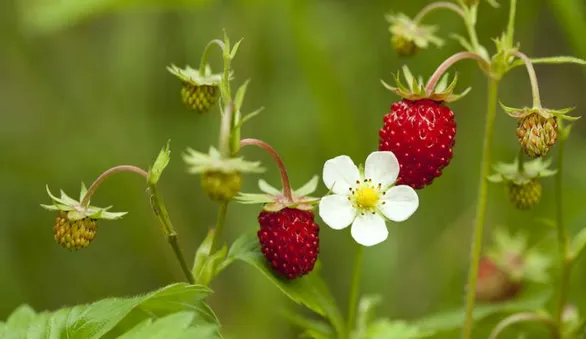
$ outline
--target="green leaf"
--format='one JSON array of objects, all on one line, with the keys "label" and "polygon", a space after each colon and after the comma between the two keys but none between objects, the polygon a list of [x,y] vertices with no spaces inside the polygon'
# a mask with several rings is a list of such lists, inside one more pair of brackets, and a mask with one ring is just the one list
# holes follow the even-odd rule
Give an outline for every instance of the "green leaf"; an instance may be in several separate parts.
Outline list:
[{"label": "green leaf", "polygon": [[221,249],[210,256],[209,254],[214,237],[215,231],[211,229],[208,234],[196,252],[192,273],[197,283],[207,287],[214,277],[219,273],[220,269],[226,268],[223,265],[228,250],[227,246],[224,245]]},{"label": "green leaf", "polygon": [[318,339],[324,338],[325,339],[329,339],[334,337],[333,331],[330,325],[320,320],[312,319],[307,318],[299,314],[295,313],[287,312],[283,312],[283,317],[288,320],[291,324],[303,329],[302,336]]},{"label": "green leaf", "polygon": [[116,337],[148,319],[152,320],[179,312],[187,312],[191,314],[193,326],[212,326],[218,327],[218,321],[214,314],[202,300],[212,292],[204,286],[180,283],[167,286],[161,289],[145,295],[127,298],[112,298],[101,300],[91,304],[61,309],[54,312],[45,312],[37,314],[29,307],[25,305],[18,308],[0,328],[1,338],[51,339],[72,338],[94,339],[105,337]]},{"label": "green leaf", "polygon": [[[555,56],[557,57],[532,58],[531,61],[534,64],[574,64],[586,66],[586,60],[570,56]],[[514,62],[509,66],[512,68],[520,66],[524,66],[524,61],[519,59]]]},{"label": "green leaf", "polygon": [[[529,298],[494,304],[480,304],[475,307],[473,314],[474,321],[479,321],[494,314],[505,313],[511,313],[529,311],[533,312],[543,306],[550,298],[552,294],[552,290],[548,289]],[[421,319],[414,322],[415,325],[421,328],[436,331],[447,331],[457,329],[461,327],[464,321],[465,314],[464,309],[456,309],[458,310],[445,311]]]},{"label": "green leaf", "polygon": [[572,240],[570,248],[570,254],[575,260],[581,254],[586,247],[586,228],[584,228],[577,234],[576,234]]},{"label": "green leaf", "polygon": [[240,39],[232,48],[232,49],[230,53],[230,59],[234,59],[235,56],[243,39]]},{"label": "green leaf", "polygon": [[157,158],[154,163],[153,167],[149,171],[148,177],[147,181],[149,185],[156,185],[159,180],[162,173],[168,164],[170,160],[170,139],[164,148],[160,152]]},{"label": "green leaf", "polygon": [[238,89],[235,96],[234,103],[235,111],[240,111],[240,110],[242,106],[247,87],[250,81],[251,80],[246,80]]},{"label": "green leaf", "polygon": [[126,333],[119,337],[119,339],[162,339],[171,338],[176,339],[199,338],[203,339],[208,338],[218,338],[217,331],[217,327],[214,325],[192,326],[194,318],[194,314],[190,312],[178,312],[153,321],[152,319],[147,319],[136,326]]},{"label": "green leaf", "polygon": [[271,268],[267,264],[266,259],[260,251],[258,240],[256,232],[248,232],[243,235],[233,243],[228,253],[227,262],[234,260],[242,261],[254,267],[294,302],[305,306],[316,313],[328,319],[338,334],[343,333],[344,324],[342,316],[325,282],[314,272],[302,277],[292,280],[287,280],[275,275]]},{"label": "green leaf", "polygon": [[368,329],[367,333],[363,336],[356,338],[357,339],[413,339],[428,338],[434,334],[434,332],[429,330],[423,330],[416,326],[402,321],[393,321],[386,319],[379,319],[371,324]]}]

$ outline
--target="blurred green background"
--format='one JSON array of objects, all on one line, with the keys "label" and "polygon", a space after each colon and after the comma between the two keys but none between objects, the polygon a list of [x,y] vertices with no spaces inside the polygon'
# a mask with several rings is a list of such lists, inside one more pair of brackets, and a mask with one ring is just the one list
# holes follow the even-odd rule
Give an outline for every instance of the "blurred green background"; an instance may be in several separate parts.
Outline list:
[{"label": "blurred green background", "polygon": [[[164,69],[169,64],[197,66],[205,43],[226,31],[233,40],[245,38],[234,63],[235,85],[252,78],[244,107],[248,112],[264,105],[265,111],[244,127],[243,137],[258,137],[272,144],[283,156],[294,186],[299,186],[321,171],[324,160],[343,153],[359,161],[376,148],[383,116],[397,97],[384,89],[378,79],[389,79],[406,62],[415,73],[428,76],[442,60],[461,49],[453,40],[441,49],[430,48],[409,60],[400,60],[390,48],[385,12],[401,10],[412,17],[428,0],[315,1],[299,0],[182,1],[178,0],[5,0],[0,3],[0,143],[2,151],[0,169],[0,318],[4,318],[18,305],[25,302],[40,310],[93,301],[100,298],[142,293],[184,278],[149,208],[142,179],[131,174],[121,174],[104,183],[92,202],[131,212],[123,220],[103,222],[95,243],[86,250],[71,254],[55,244],[52,233],[53,215],[38,206],[48,202],[45,185],[78,195],[80,181],[90,184],[103,170],[122,163],[148,167],[169,137],[174,157],[159,185],[187,256],[191,258],[208,227],[213,226],[217,207],[200,192],[199,178],[187,175],[180,154],[188,146],[202,151],[217,142],[219,112],[198,117],[181,105],[180,82]],[[452,105],[459,127],[454,159],[441,178],[420,192],[420,210],[406,223],[389,225],[391,234],[387,242],[366,250],[363,293],[381,293],[384,298],[378,313],[392,318],[413,319],[442,309],[462,306],[477,185],[487,82],[473,62],[464,62],[456,66],[461,75],[460,88],[472,86],[472,93]],[[210,302],[222,321],[226,338],[293,338],[296,332],[275,311],[292,305],[273,286],[252,269],[236,263],[213,283],[215,293]],[[520,0],[516,35],[524,52],[532,56],[573,55],[586,59],[586,5],[583,0]],[[568,146],[565,177],[565,215],[572,234],[585,225],[585,124],[578,120]],[[537,66],[544,105],[553,108],[575,106],[580,116],[586,107],[585,73],[574,66]],[[502,187],[491,185],[487,228],[498,225],[525,230],[536,239],[547,231],[533,218],[553,215],[553,179],[544,181],[544,198],[533,212],[517,212],[508,204]],[[345,311],[353,249],[349,232],[337,232],[323,226],[321,234],[322,273]],[[531,104],[529,83],[522,67],[506,76],[499,91],[501,100],[512,107]],[[516,153],[515,121],[499,111],[494,146],[494,160],[512,161]],[[506,23],[508,2],[500,10],[481,4],[478,29],[482,44],[493,50],[491,38],[497,36]],[[230,242],[245,230],[255,229],[259,207],[230,205],[225,237]],[[439,11],[425,21],[441,25],[440,35],[447,38],[450,32],[465,34],[463,25],[453,13]],[[584,260],[577,262],[571,299],[586,312]],[[257,149],[245,150],[246,158],[263,160],[268,168],[267,181],[278,185],[278,173],[268,157]],[[247,176],[244,191],[255,191],[257,176]],[[210,62],[215,69],[221,67],[219,52],[213,51]]]}]

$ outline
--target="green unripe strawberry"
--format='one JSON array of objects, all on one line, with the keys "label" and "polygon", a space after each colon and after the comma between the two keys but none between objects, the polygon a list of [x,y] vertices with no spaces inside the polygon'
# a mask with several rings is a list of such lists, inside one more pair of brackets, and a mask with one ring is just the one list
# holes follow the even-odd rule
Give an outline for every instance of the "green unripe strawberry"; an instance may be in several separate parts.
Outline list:
[{"label": "green unripe strawberry", "polygon": [[239,193],[242,185],[242,178],[240,173],[236,172],[226,173],[219,171],[210,171],[202,173],[201,180],[202,187],[210,199],[217,201],[225,201],[230,200]]},{"label": "green unripe strawberry", "polygon": [[535,206],[539,201],[541,197],[542,193],[542,186],[539,180],[535,179],[523,184],[516,184],[512,182],[508,183],[507,187],[509,198],[515,207],[519,209],[526,210],[531,208]]},{"label": "green unripe strawberry", "polygon": [[94,239],[97,231],[97,224],[95,219],[87,218],[74,221],[69,220],[66,212],[61,211],[55,221],[54,229],[54,237],[57,243],[62,247],[69,250],[78,250],[89,246]]}]

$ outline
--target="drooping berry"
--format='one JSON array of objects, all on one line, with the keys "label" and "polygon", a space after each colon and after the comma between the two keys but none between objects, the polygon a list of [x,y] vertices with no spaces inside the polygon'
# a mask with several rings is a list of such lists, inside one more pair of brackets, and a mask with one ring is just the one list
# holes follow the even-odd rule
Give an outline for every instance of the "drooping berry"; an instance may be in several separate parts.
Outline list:
[{"label": "drooping berry", "polygon": [[190,108],[201,114],[209,111],[211,107],[217,103],[219,98],[219,86],[202,85],[198,86],[188,82],[184,82],[181,92],[182,99],[185,104]]},{"label": "drooping berry", "polygon": [[490,257],[482,257],[480,263],[476,287],[476,299],[480,301],[489,302],[495,302],[508,300],[516,296],[522,287],[521,282],[514,281],[510,275],[494,263]]},{"label": "drooping berry", "polygon": [[507,189],[510,200],[516,208],[520,209],[525,210],[529,209],[535,206],[539,201],[541,197],[542,191],[542,187],[541,182],[537,179],[532,179],[532,180],[522,184],[517,184],[513,182],[508,182]]},{"label": "drooping berry", "polygon": [[540,157],[546,155],[551,148],[555,143],[557,139],[557,131],[558,127],[557,118],[554,116],[546,118],[537,113],[533,113],[517,120],[518,122],[516,132],[519,142],[527,155],[531,157]]},{"label": "drooping berry", "polygon": [[225,173],[221,171],[207,171],[201,174],[201,181],[202,187],[210,199],[217,201],[226,201],[231,199],[239,193],[242,183],[242,178],[240,173],[236,172]]},{"label": "drooping berry", "polygon": [[56,242],[62,247],[69,250],[78,250],[89,246],[95,237],[97,229],[97,225],[96,220],[88,217],[80,220],[72,221],[68,219],[66,212],[61,211],[55,221],[53,229]]},{"label": "drooping berry", "polygon": [[453,155],[453,148],[455,144],[456,126],[453,112],[446,106],[439,102],[425,99],[415,101],[404,99],[399,102],[392,104],[391,109],[384,117],[382,127],[379,132],[379,151],[392,151],[400,162],[400,171],[397,183],[408,185],[416,189],[420,189],[429,184],[442,174],[442,170],[450,163]]},{"label": "drooping berry", "polygon": [[304,275],[312,271],[316,262],[319,251],[319,227],[314,221],[314,216],[313,212],[291,208],[285,208],[275,212],[263,211],[259,214],[258,219],[260,225],[260,229],[257,234],[261,246],[261,250],[273,270],[288,279],[294,279]]}]

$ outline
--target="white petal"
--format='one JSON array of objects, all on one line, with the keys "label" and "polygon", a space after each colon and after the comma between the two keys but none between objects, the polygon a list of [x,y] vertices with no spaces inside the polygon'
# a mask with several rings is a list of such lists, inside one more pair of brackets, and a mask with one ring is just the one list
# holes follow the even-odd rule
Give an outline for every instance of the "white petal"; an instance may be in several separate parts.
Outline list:
[{"label": "white petal", "polygon": [[371,213],[366,213],[363,215],[361,214],[357,216],[351,228],[351,233],[356,242],[364,246],[372,246],[382,242],[388,238],[388,230],[386,226],[385,221],[380,215]]},{"label": "white petal", "polygon": [[336,194],[347,194],[351,185],[355,185],[356,181],[360,180],[360,174],[358,169],[349,156],[343,155],[329,160],[324,164],[323,175],[323,180],[326,187]]},{"label": "white petal", "polygon": [[414,189],[409,186],[403,185],[391,187],[382,198],[379,204],[378,209],[389,219],[396,222],[400,222],[407,219],[417,210],[419,203],[418,196]]},{"label": "white petal", "polygon": [[355,218],[357,213],[356,209],[352,206],[352,202],[348,200],[348,196],[334,194],[323,197],[320,201],[319,206],[319,214],[323,221],[333,229],[339,230],[349,226]]},{"label": "white petal", "polygon": [[381,151],[371,153],[367,158],[365,164],[365,178],[372,179],[373,183],[376,184],[381,183],[383,187],[387,187],[395,182],[399,173],[399,163],[393,152]]}]

